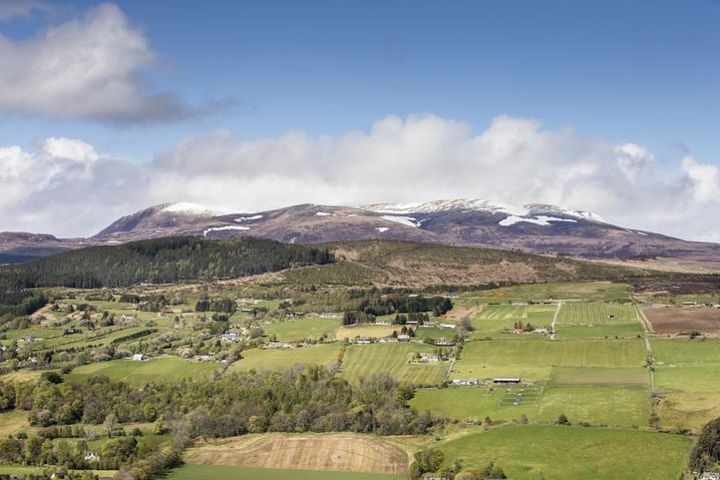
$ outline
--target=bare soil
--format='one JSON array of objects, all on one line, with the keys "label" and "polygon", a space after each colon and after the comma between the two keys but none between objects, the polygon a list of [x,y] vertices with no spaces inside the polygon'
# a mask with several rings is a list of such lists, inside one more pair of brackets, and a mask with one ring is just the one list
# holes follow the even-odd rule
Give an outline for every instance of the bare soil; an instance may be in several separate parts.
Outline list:
[{"label": "bare soil", "polygon": [[677,333],[690,332],[694,330],[702,333],[715,334],[720,334],[720,309],[705,307],[651,307],[643,309],[645,315],[652,325],[654,331],[658,333]]},{"label": "bare soil", "polygon": [[258,434],[207,442],[190,450],[183,459],[188,463],[253,467],[383,473],[402,475],[406,473],[408,460],[405,452],[394,446],[367,436],[351,434],[307,435]]}]

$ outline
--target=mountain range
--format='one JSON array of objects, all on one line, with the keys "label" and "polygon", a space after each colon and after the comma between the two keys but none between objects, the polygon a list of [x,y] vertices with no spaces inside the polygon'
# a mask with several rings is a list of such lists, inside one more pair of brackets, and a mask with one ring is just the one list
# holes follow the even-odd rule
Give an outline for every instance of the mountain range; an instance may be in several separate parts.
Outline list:
[{"label": "mountain range", "polygon": [[381,203],[354,207],[305,204],[258,212],[237,212],[185,202],[153,206],[121,218],[91,237],[63,239],[46,234],[8,232],[0,233],[0,263],[14,263],[67,250],[96,245],[113,245],[137,240],[175,236],[196,236],[210,239],[243,236],[273,239],[288,243],[317,243],[350,240],[381,239],[407,240],[461,246],[476,246],[608,261],[643,262],[671,261],[689,265],[720,266],[720,245],[682,240],[661,234],[613,225],[594,213],[550,205],[532,204],[519,207],[477,199],[458,199],[400,204]]}]

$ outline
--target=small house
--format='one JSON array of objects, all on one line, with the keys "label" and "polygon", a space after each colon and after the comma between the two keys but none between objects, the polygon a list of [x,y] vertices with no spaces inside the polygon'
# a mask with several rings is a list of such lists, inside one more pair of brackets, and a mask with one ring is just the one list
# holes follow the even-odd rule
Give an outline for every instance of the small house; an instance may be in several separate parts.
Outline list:
[{"label": "small house", "polygon": [[406,334],[401,334],[397,336],[397,341],[400,342],[409,342],[410,340],[410,336]]},{"label": "small house", "polygon": [[364,345],[371,344],[371,342],[370,338],[364,337],[360,337],[355,340],[356,345],[357,344],[362,344]]},{"label": "small house", "polygon": [[98,462],[100,461],[100,457],[97,453],[90,451],[85,451],[83,455],[84,460],[87,462]]},{"label": "small house", "polygon": [[132,360],[135,361],[145,361],[149,358],[147,356],[141,353],[137,353],[132,356]]},{"label": "small house", "polygon": [[238,339],[238,333],[233,331],[229,331],[221,335],[220,337],[222,342],[236,342]]},{"label": "small house", "polygon": [[452,380],[452,385],[461,386],[470,386],[477,385],[479,384],[478,379],[474,378],[469,378],[465,379],[456,379]]}]

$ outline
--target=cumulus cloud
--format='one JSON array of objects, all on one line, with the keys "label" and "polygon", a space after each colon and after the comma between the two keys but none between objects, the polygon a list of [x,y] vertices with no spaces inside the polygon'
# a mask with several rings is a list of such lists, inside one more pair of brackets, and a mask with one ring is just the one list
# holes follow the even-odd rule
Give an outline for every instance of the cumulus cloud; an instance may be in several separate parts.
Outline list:
[{"label": "cumulus cloud", "polygon": [[25,18],[30,17],[34,12],[48,13],[53,11],[54,7],[49,3],[37,0],[2,0],[0,3],[0,22],[11,20],[17,18]]},{"label": "cumulus cloud", "polygon": [[[13,146],[0,151],[0,166],[5,173],[0,182],[17,195],[0,203],[0,218],[23,228],[61,233],[93,233],[117,216],[156,203],[184,200],[221,206],[240,212],[250,212],[304,202],[353,205],[385,201],[412,201],[466,197],[482,198],[516,204],[550,203],[596,212],[613,223],[695,239],[720,240],[720,172],[717,166],[685,156],[671,173],[656,167],[653,155],[645,147],[631,143],[615,145],[578,135],[570,129],[548,131],[536,120],[499,115],[484,131],[475,132],[465,123],[432,115],[418,115],[405,118],[390,116],[374,123],[368,131],[352,131],[343,135],[311,137],[297,130],[272,138],[243,141],[225,130],[184,139],[172,150],[158,153],[152,161],[144,164],[107,158],[83,142],[51,138],[30,153]],[[29,221],[27,212],[66,209],[71,212],[66,225]],[[25,181],[21,169],[40,170],[40,180]],[[80,201],[72,192],[87,195],[91,202]],[[72,220],[77,215],[83,223]]]},{"label": "cumulus cloud", "polygon": [[[115,4],[100,4],[65,22],[45,29],[29,40],[15,41],[0,34],[0,110],[69,118],[83,118],[114,122],[147,122],[172,120],[208,111],[222,104],[193,108],[173,92],[151,93],[142,72],[154,64],[156,56],[144,34],[132,24]],[[0,16],[17,16],[44,5],[38,2],[11,2],[6,9],[0,8]]]}]

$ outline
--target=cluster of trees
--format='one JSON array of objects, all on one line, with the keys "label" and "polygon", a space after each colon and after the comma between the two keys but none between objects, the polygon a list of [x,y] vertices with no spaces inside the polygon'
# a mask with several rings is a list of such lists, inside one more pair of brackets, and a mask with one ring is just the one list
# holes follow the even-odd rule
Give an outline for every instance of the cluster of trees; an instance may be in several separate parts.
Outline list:
[{"label": "cluster of trees", "polygon": [[393,320],[393,324],[398,325],[406,325],[408,321],[413,322],[417,322],[418,325],[422,325],[430,320],[426,313],[419,313],[413,312],[406,314],[397,314]]},{"label": "cluster of trees", "polygon": [[442,315],[453,308],[452,302],[449,298],[439,296],[427,297],[420,295],[415,295],[400,293],[396,293],[381,295],[377,290],[369,290],[365,297],[361,299],[358,310],[367,313],[377,316],[396,313],[418,313],[431,311],[436,316]]},{"label": "cluster of trees", "polygon": [[172,237],[135,242],[114,246],[100,246],[71,251],[21,264],[0,267],[0,289],[12,289],[51,286],[61,286],[75,288],[92,288],[125,286],[143,283],[170,283],[185,280],[231,278],[279,270],[295,265],[323,264],[333,262],[333,254],[326,248],[301,245],[290,245],[270,240],[247,238],[212,240],[189,237]]},{"label": "cluster of trees", "polygon": [[261,373],[250,372],[227,375],[215,380],[190,379],[173,383],[150,384],[137,387],[121,382],[113,382],[105,377],[94,377],[84,384],[67,383],[57,384],[42,380],[35,383],[0,383],[0,392],[8,410],[15,408],[27,410],[30,423],[35,426],[70,425],[78,423],[102,424],[110,417],[119,423],[140,422],[153,422],[161,418],[184,417],[188,436],[226,437],[252,432],[278,431],[283,432],[301,432],[350,431],[385,435],[426,433],[434,422],[428,412],[420,413],[406,405],[413,393],[412,386],[399,383],[390,376],[382,375],[366,378],[353,385],[333,375],[331,370],[320,367],[309,367],[285,372]]},{"label": "cluster of trees", "polygon": [[0,291],[0,317],[9,317],[26,316],[32,314],[47,304],[48,300],[43,293],[35,291]]},{"label": "cluster of trees", "polygon": [[227,313],[231,314],[235,312],[237,308],[237,306],[234,300],[230,298],[220,298],[212,299],[204,298],[197,301],[195,308],[195,312],[212,312]]},{"label": "cluster of trees", "polygon": [[479,469],[464,469],[461,461],[457,459],[453,462],[447,465],[444,453],[440,450],[432,448],[419,451],[414,454],[413,461],[410,466],[408,476],[412,479],[420,479],[425,473],[430,473],[440,478],[444,478],[458,480],[497,480],[506,479],[507,477],[502,468],[498,466],[492,461],[484,467]]}]

